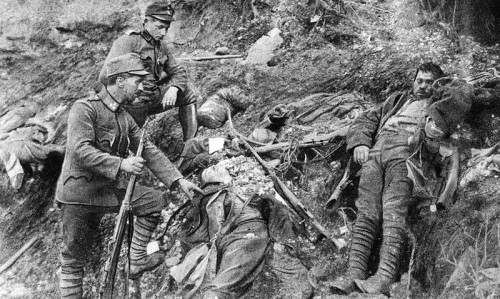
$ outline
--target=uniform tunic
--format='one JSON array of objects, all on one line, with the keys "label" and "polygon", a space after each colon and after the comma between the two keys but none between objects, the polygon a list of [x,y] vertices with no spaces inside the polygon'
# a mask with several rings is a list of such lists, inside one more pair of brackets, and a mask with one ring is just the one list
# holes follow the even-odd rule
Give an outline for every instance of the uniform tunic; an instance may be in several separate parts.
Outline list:
[{"label": "uniform tunic", "polygon": [[[69,114],[68,121],[68,136],[66,153],[60,177],[57,184],[56,199],[59,203],[101,206],[118,206],[119,203],[115,194],[116,189],[126,189],[126,182],[117,175],[123,158],[128,157],[129,151],[136,152],[140,141],[140,130],[130,115],[117,104],[104,89],[98,97],[78,101],[74,104]],[[143,151],[143,157],[146,161],[146,165],[165,185],[169,186],[182,176],[165,155],[150,142],[146,142]],[[134,196],[138,195],[136,190]]]}]

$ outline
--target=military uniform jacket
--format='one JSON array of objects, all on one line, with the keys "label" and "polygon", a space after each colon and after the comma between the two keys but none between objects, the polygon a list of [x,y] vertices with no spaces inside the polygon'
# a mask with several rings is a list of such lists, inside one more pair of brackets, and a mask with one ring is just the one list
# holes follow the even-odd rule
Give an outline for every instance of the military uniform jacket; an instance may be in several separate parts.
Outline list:
[{"label": "military uniform jacket", "polygon": [[[174,59],[172,54],[172,50],[170,46],[165,40],[155,41],[145,30],[141,31],[137,30],[131,30],[114,41],[106,59],[106,62],[113,58],[129,53],[135,53],[139,54],[143,63],[145,68],[153,75],[155,81],[168,82],[169,85],[177,87],[183,93],[187,86],[187,72],[184,66]],[[104,66],[99,74],[99,79],[105,86],[107,83],[107,72]]]},{"label": "military uniform jacket", "polygon": [[[77,101],[71,108],[68,119],[67,140],[66,152],[61,174],[57,183],[56,200],[61,203],[103,206],[115,206],[120,205],[115,195],[115,188],[125,187],[126,183],[120,178],[118,174],[122,159],[128,156],[129,150],[136,153],[140,140],[140,130],[131,116],[114,101],[104,88],[98,97]],[[142,157],[146,160],[145,165],[168,187],[182,176],[164,154],[151,143],[146,142],[144,148]]]},{"label": "military uniform jacket", "polygon": [[[429,100],[427,111],[427,115],[433,119],[438,127],[447,133],[451,133],[464,118],[469,111],[473,100],[473,92],[472,87],[464,82],[455,79],[451,84],[445,86],[436,91],[434,95]],[[347,133],[347,151],[352,152],[355,147],[362,145],[372,148],[376,141],[379,133],[381,129],[390,117],[397,113],[403,106],[408,101],[412,98],[410,92],[399,92],[390,96],[380,107],[376,107],[367,111],[354,120]]]}]

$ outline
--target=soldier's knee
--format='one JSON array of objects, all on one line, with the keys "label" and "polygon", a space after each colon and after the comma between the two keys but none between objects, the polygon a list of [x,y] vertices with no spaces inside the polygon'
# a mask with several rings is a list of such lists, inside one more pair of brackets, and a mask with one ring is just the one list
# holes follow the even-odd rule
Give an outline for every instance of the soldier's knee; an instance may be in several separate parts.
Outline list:
[{"label": "soldier's knee", "polygon": [[192,104],[196,104],[198,101],[198,97],[196,93],[188,86],[183,92],[179,92],[178,94],[178,98],[176,104],[176,106],[184,106]]}]

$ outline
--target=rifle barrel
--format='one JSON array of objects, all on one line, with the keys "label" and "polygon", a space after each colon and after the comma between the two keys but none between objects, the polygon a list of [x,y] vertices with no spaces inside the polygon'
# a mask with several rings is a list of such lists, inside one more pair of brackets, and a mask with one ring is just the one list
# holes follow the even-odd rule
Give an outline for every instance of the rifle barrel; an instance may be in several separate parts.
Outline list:
[{"label": "rifle barrel", "polygon": [[179,60],[196,61],[202,61],[215,60],[228,59],[232,59],[243,58],[243,55],[215,55],[213,56],[193,57],[180,57]]}]

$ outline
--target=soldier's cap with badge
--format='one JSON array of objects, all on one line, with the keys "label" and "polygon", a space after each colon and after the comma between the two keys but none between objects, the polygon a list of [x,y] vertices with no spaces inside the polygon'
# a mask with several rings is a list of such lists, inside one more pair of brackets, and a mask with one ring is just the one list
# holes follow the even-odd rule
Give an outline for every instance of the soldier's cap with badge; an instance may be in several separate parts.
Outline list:
[{"label": "soldier's cap with badge", "polygon": [[125,73],[142,76],[148,75],[149,73],[144,67],[139,55],[136,53],[129,53],[110,59],[106,64],[107,72],[107,76],[110,77],[114,75]]},{"label": "soldier's cap with badge", "polygon": [[173,15],[174,15],[174,11],[173,7],[169,4],[163,1],[158,1],[151,4],[147,7],[145,12],[145,16],[149,16],[164,22],[171,22],[174,20]]}]

